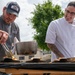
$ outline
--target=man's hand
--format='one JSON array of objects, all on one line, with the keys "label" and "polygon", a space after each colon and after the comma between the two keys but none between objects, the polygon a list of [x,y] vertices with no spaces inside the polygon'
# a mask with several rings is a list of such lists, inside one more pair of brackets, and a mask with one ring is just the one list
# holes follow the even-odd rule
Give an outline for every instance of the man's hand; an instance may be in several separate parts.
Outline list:
[{"label": "man's hand", "polygon": [[0,30],[0,44],[4,44],[8,38],[8,33],[2,30]]}]

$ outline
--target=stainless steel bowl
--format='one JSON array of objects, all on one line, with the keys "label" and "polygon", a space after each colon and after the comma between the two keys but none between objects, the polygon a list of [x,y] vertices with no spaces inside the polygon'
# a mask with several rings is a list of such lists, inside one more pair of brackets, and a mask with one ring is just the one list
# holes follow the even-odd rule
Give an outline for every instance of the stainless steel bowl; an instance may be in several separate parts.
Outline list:
[{"label": "stainless steel bowl", "polygon": [[19,42],[15,44],[15,48],[16,48],[17,55],[29,55],[36,54],[37,50],[37,43],[34,41],[28,41],[26,42]]}]

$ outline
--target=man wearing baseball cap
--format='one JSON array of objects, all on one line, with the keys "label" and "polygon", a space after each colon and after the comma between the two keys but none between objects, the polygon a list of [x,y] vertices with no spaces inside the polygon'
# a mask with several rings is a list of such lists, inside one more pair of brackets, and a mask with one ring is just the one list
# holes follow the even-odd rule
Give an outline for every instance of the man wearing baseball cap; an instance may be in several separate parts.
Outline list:
[{"label": "man wearing baseball cap", "polygon": [[[3,7],[3,13],[0,17],[0,30],[2,30],[8,33],[8,35],[9,35],[7,40],[6,43],[6,44],[10,50],[13,50],[14,42],[14,38],[16,37],[20,42],[20,35],[19,31],[20,33],[18,25],[14,22],[15,20],[18,16],[20,11],[20,7],[17,2],[10,2],[6,4],[7,5]],[[7,56],[6,55],[4,50],[1,44],[0,45],[0,61],[4,60],[3,59],[3,57]],[[0,75],[8,75],[5,73],[6,74],[2,73],[4,74],[0,73]]]},{"label": "man wearing baseball cap", "polygon": [[10,13],[16,15],[17,17],[20,11],[20,8],[18,4],[15,2],[9,2],[8,4],[7,2],[6,9],[7,13]]}]

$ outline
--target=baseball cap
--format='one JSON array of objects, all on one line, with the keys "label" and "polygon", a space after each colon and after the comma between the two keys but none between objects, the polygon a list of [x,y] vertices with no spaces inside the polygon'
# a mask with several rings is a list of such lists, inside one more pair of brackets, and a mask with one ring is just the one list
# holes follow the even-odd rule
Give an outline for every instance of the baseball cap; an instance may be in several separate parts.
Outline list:
[{"label": "baseball cap", "polygon": [[9,2],[8,4],[7,2],[6,9],[7,12],[15,15],[18,16],[19,12],[20,12],[20,8],[18,4],[16,3],[18,2]]}]

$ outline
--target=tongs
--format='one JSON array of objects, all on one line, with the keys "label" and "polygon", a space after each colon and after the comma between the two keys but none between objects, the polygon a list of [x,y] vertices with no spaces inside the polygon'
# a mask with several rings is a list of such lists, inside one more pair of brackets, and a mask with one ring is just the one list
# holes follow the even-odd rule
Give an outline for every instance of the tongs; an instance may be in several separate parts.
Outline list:
[{"label": "tongs", "polygon": [[6,44],[5,42],[5,44],[1,44],[3,47],[5,51],[6,56],[11,58],[15,57],[14,56],[12,52],[8,47]]}]

